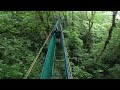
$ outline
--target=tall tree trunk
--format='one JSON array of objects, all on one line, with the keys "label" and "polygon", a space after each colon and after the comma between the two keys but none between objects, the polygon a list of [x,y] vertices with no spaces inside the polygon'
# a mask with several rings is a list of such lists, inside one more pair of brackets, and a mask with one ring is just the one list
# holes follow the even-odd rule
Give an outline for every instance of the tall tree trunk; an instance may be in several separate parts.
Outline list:
[{"label": "tall tree trunk", "polygon": [[47,33],[49,36],[50,30],[49,21],[50,13],[48,13],[47,16]]},{"label": "tall tree trunk", "polygon": [[110,28],[109,27],[109,31],[108,36],[106,40],[103,48],[100,55],[99,55],[97,59],[99,62],[99,60],[103,54],[105,50],[106,49],[108,44],[109,44],[110,41],[112,36],[112,32],[116,25],[115,21],[117,13],[117,11],[113,11],[112,20],[112,24]]},{"label": "tall tree trunk", "polygon": [[65,13],[68,13],[64,11],[63,13],[64,19],[64,26],[67,26],[68,25],[67,20],[67,14]]},{"label": "tall tree trunk", "polygon": [[74,13],[72,10],[72,29],[74,32],[74,24],[73,22],[74,18],[73,20],[74,15],[73,17]]},{"label": "tall tree trunk", "polygon": [[41,22],[45,22],[44,21],[42,14],[44,12],[39,11],[36,11]]},{"label": "tall tree trunk", "polygon": [[61,12],[59,10],[59,18],[61,21]]},{"label": "tall tree trunk", "polygon": [[84,37],[83,44],[84,42],[84,48],[86,48],[88,53],[90,53],[92,44],[92,35],[91,30],[93,26],[93,19],[95,14],[96,13],[92,11],[91,13],[91,17],[89,18],[87,14],[87,13],[86,11],[86,15],[88,23],[88,29]]},{"label": "tall tree trunk", "polygon": [[112,32],[116,25],[115,21],[117,13],[117,11],[113,11],[112,21],[112,25],[109,30],[108,36],[105,43],[103,50],[104,51],[109,43],[110,40],[112,36]]}]

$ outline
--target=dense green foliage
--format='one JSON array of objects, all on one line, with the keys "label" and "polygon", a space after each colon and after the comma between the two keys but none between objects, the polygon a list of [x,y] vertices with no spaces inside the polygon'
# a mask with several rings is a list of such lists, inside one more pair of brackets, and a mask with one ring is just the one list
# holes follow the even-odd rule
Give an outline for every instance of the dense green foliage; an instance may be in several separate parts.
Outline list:
[{"label": "dense green foliage", "polygon": [[[106,46],[105,50],[103,50],[110,31],[111,30],[109,30],[112,24],[112,16],[113,12],[107,11],[86,11],[32,11],[0,11],[0,78],[3,79],[12,78],[16,79],[23,78],[30,65],[35,57],[39,50],[42,46],[45,40],[52,29],[56,21],[56,16],[59,16],[61,20],[62,25],[69,58],[71,65],[73,77],[75,79],[120,79],[120,22],[117,18],[119,15],[119,13],[117,14],[116,21],[116,25],[111,33],[112,34],[108,44]],[[39,79],[42,68],[47,50],[49,42],[48,43],[44,48],[41,54],[30,75],[29,74],[29,78],[37,78]]]}]

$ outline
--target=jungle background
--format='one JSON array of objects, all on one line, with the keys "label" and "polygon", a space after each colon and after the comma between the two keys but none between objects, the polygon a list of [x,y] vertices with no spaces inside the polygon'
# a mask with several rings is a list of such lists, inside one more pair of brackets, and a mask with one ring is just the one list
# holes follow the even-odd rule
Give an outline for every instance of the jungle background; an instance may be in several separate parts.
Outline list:
[{"label": "jungle background", "polygon": [[[62,26],[66,45],[68,53],[68,57],[71,65],[72,74],[74,79],[120,79],[120,13],[117,11],[0,11],[0,79],[22,79],[35,57],[39,50],[42,46],[48,35],[50,33],[54,26],[56,21],[56,17],[59,16]],[[31,79],[39,79],[40,75],[43,65],[47,50],[48,46],[46,45],[43,50],[31,73],[28,78]]]}]

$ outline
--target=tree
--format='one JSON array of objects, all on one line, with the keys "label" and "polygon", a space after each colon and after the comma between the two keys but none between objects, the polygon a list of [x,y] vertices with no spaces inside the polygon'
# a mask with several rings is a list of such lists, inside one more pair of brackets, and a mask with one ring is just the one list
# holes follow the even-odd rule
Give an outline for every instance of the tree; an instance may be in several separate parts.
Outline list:
[{"label": "tree", "polygon": [[116,19],[117,11],[113,11],[112,20],[112,24],[110,28],[109,27],[109,31],[108,36],[106,40],[103,48],[101,53],[98,57],[98,59],[97,57],[98,61],[103,54],[106,48],[110,41],[112,36],[112,32],[114,29],[116,25],[115,21]]},{"label": "tree", "polygon": [[83,42],[84,44],[84,48],[86,48],[88,53],[90,53],[92,44],[92,34],[91,30],[93,26],[93,21],[95,13],[96,12],[92,11],[91,14],[90,16],[89,14],[86,10],[86,16],[88,23],[88,30],[87,30],[85,35],[84,36]]}]

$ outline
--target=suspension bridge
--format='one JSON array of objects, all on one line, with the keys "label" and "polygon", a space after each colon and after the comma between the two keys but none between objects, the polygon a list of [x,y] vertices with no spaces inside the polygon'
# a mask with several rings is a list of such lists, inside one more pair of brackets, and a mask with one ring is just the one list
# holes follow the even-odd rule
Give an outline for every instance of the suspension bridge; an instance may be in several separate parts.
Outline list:
[{"label": "suspension bridge", "polygon": [[[44,64],[42,70],[42,72],[40,72],[40,79],[73,79],[71,70],[70,63],[68,57],[68,55],[66,47],[63,33],[62,28],[62,26],[59,19],[55,22],[57,23],[55,24],[53,29],[48,36],[43,45],[42,48],[41,47],[36,57],[33,61],[25,75],[23,79],[27,79],[31,71],[39,57],[45,45],[48,41],[50,38],[50,40],[47,53],[45,59]],[[59,27],[57,28],[61,31],[61,35],[60,42],[59,44],[56,44],[56,40],[55,33],[51,34],[55,29],[56,31],[56,27]]]}]

